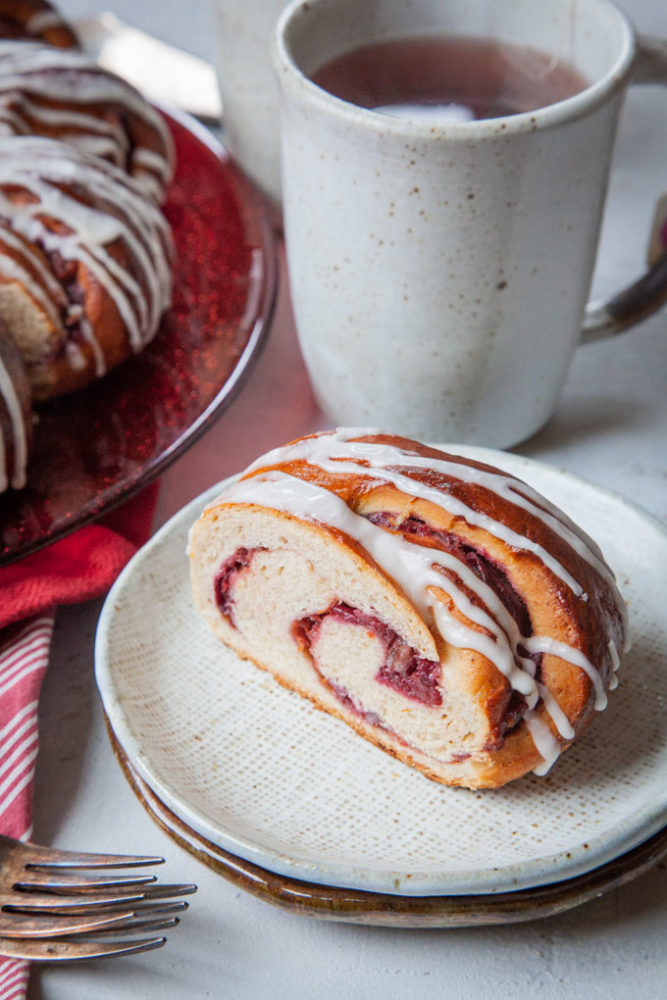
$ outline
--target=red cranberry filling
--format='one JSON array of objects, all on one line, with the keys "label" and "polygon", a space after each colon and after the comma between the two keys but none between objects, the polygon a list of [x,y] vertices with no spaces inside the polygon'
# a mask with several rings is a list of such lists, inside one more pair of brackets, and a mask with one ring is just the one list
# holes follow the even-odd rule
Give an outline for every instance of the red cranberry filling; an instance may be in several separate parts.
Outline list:
[{"label": "red cranberry filling", "polygon": [[222,564],[214,579],[214,591],[216,603],[221,613],[229,619],[230,624],[234,625],[233,614],[234,600],[231,593],[239,576],[247,569],[255,553],[262,550],[262,548],[249,549],[245,547],[239,547],[233,555]]},{"label": "red cranberry filling", "polygon": [[[383,645],[385,650],[384,661],[376,676],[376,680],[392,688],[407,697],[432,707],[438,707],[443,703],[438,687],[441,677],[441,663],[423,658],[411,647],[388,625],[377,617],[367,614],[342,602],[333,605],[323,613],[306,617],[295,623],[294,630],[300,641],[308,648],[313,644],[324,619],[330,616],[345,623],[362,627],[376,636]],[[332,686],[337,696],[341,696],[337,689]]]}]

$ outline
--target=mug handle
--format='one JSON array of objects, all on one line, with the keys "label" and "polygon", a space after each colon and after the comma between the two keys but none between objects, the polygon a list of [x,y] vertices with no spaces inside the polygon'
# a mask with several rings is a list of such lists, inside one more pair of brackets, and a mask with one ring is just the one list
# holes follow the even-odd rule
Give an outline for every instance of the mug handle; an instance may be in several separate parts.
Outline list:
[{"label": "mug handle", "polygon": [[[662,223],[662,234],[658,233],[660,249],[649,263],[649,267],[640,278],[607,301],[587,304],[583,322],[581,342],[586,343],[622,332],[650,315],[667,302],[667,211],[661,198],[655,224]],[[667,40],[639,35],[633,73],[632,84],[643,84],[660,83],[667,86]]]}]

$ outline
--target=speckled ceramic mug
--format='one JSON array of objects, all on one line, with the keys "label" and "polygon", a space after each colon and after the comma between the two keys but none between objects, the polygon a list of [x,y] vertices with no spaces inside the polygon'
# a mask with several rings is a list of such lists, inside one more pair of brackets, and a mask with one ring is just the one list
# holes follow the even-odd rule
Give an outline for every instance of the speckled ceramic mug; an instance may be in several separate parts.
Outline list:
[{"label": "speckled ceramic mug", "polygon": [[[370,425],[421,438],[509,447],[538,430],[553,413],[577,343],[626,328],[662,304],[667,296],[667,259],[663,253],[651,272],[604,306],[587,306],[617,118],[628,83],[667,80],[667,55],[658,41],[638,40],[624,15],[606,0],[365,0],[295,0],[278,21],[272,52],[282,98],[283,211],[291,288],[300,343],[316,394],[329,417],[337,424]],[[334,57],[376,40],[432,35],[476,36],[527,46],[570,63],[590,84],[575,95],[530,112],[481,120],[443,123],[396,117],[341,100],[310,81],[315,72]]]}]

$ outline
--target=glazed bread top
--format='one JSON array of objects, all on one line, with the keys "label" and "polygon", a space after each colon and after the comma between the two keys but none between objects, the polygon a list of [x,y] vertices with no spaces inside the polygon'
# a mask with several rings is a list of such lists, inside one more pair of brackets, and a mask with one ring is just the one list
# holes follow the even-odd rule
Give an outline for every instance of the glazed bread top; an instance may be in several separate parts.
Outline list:
[{"label": "glazed bread top", "polygon": [[163,118],[132,85],[102,68],[85,53],[34,43],[0,41],[0,135],[37,135],[63,140],[83,151],[105,159],[126,171],[136,180],[147,195],[159,203],[163,201],[166,187],[173,174],[174,154],[171,136]]}]

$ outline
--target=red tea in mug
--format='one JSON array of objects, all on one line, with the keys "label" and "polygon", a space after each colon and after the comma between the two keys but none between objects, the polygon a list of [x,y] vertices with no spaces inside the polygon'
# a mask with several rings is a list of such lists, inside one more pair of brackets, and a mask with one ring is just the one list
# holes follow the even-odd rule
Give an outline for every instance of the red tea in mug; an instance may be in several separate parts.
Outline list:
[{"label": "red tea in mug", "polygon": [[532,48],[481,38],[441,36],[430,36],[386,40],[359,47],[328,61],[312,75],[313,82],[337,97],[358,106],[403,116],[459,121],[502,117],[535,110],[571,97],[588,86],[586,79],[568,63]]}]

